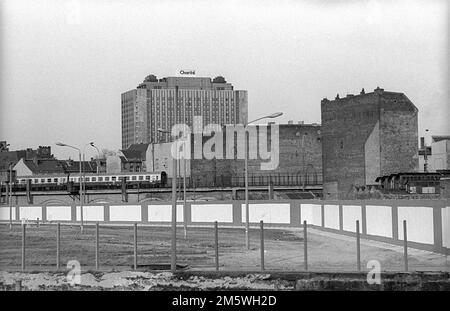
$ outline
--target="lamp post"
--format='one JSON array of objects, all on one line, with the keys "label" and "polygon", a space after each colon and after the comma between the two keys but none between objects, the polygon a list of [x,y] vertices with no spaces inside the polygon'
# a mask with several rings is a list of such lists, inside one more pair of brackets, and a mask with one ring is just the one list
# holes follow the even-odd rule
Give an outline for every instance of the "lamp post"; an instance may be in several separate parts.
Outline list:
[{"label": "lamp post", "polygon": [[[427,151],[426,140],[426,136],[425,134],[424,141],[424,172],[428,172],[428,158]],[[430,129],[425,129],[426,134],[429,130]]]},{"label": "lamp post", "polygon": [[12,228],[12,187],[13,189],[12,184],[12,169],[13,163],[10,163],[9,166],[9,186],[8,184],[9,190],[9,225],[10,231]]},{"label": "lamp post", "polygon": [[80,214],[81,220],[80,231],[81,229],[81,234],[83,234],[83,227],[84,223],[83,218],[83,192],[82,173],[82,160],[81,151],[79,148],[69,145],[59,142],[56,143],[57,146],[68,147],[77,150],[79,154],[79,195],[80,207],[81,212]]},{"label": "lamp post", "polygon": [[[82,170],[83,174],[83,203],[86,203],[86,176],[85,178],[86,169],[84,169]],[[90,142],[86,144],[85,144],[83,148],[82,159],[82,166],[85,167],[86,160],[85,159],[86,148],[87,146],[91,146],[97,148],[94,146],[94,142]],[[83,215],[83,211],[81,211],[81,215]],[[97,169],[97,174],[98,172],[98,167]]]},{"label": "lamp post", "polygon": [[[171,271],[174,272],[176,271],[176,220],[177,209],[176,211],[177,205],[177,182],[176,184],[177,176],[177,157],[172,154],[173,163],[172,168],[172,217],[171,226],[172,230],[171,241]],[[171,133],[163,129],[158,129],[159,132],[164,133]]]},{"label": "lamp post", "polygon": [[91,142],[90,145],[96,149],[98,154],[97,164],[96,173],[99,174],[100,158],[100,152],[98,147],[93,144],[95,143]]},{"label": "lamp post", "polygon": [[247,126],[252,123],[263,119],[272,118],[276,118],[282,115],[284,113],[280,112],[277,112],[270,115],[258,118],[244,124],[245,136],[244,142],[245,148],[244,156],[245,176],[245,202],[246,224],[245,230],[246,234],[246,246],[248,250],[250,249],[250,245],[249,224],[249,211],[248,184],[248,135]]}]

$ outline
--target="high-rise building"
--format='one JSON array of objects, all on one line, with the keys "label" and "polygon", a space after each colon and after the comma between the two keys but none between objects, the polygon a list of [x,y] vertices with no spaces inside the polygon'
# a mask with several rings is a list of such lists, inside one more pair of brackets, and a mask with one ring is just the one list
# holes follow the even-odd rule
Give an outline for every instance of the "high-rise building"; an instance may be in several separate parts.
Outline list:
[{"label": "high-rise building", "polygon": [[[159,127],[169,131],[176,124],[187,124],[192,130],[194,125],[194,119],[202,121],[201,127],[210,124],[224,125],[229,124],[243,124],[247,122],[248,115],[247,90],[234,90],[233,85],[220,76],[213,79],[206,77],[168,77],[160,79],[153,75],[149,75],[137,88],[126,92],[121,95],[122,111],[122,148],[125,149],[132,144],[170,141],[171,138],[158,132]],[[202,118],[193,118],[200,115]]]},{"label": "high-rise building", "polygon": [[323,99],[321,103],[322,129],[323,188],[325,198],[334,199],[348,199],[355,187],[364,187],[377,184],[376,177],[394,173],[418,171],[418,110],[405,94],[385,91],[379,87],[370,93],[365,93],[363,88],[360,94],[355,96],[350,94],[343,98],[336,96],[335,100]]}]

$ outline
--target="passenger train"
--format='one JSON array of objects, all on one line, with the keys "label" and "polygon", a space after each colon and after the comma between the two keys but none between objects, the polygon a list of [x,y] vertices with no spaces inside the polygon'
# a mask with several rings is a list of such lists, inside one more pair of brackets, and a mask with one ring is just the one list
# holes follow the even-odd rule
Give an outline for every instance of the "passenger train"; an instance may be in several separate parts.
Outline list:
[{"label": "passenger train", "polygon": [[[108,185],[121,184],[123,179],[128,183],[133,183],[150,184],[154,186],[164,186],[167,182],[167,174],[164,172],[127,172],[125,173],[101,173],[97,174],[91,173],[85,173],[81,179],[85,185]],[[20,185],[26,185],[29,179],[32,185],[63,185],[72,182],[76,184],[80,182],[80,173],[72,173],[70,174],[47,174],[28,176],[17,176],[17,183]]]}]

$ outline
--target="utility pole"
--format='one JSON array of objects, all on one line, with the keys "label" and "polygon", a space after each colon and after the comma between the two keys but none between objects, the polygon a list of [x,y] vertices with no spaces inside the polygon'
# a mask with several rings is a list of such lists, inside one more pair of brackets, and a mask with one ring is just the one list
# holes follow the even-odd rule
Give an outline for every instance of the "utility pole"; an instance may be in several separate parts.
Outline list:
[{"label": "utility pole", "polygon": [[12,164],[14,163],[10,163],[9,166],[10,171],[9,178],[9,190],[10,188],[9,195],[9,214],[10,212],[9,219],[9,223],[10,231],[12,228],[12,181]]},{"label": "utility pole", "polygon": [[[428,172],[428,158],[427,151],[426,140],[426,136],[425,134],[424,141],[424,172]],[[426,133],[430,130],[429,129],[425,129]]]}]

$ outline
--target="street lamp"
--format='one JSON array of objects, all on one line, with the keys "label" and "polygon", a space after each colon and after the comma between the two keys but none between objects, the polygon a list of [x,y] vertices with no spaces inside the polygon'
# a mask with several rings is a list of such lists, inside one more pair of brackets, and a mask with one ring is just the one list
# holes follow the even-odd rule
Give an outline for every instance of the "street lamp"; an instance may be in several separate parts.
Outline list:
[{"label": "street lamp", "polygon": [[13,181],[12,170],[13,165],[12,161],[9,165],[9,185],[7,185],[9,188],[9,225],[10,231],[12,228],[12,196],[13,184],[12,186]]},{"label": "street lamp", "polygon": [[81,154],[81,150],[79,148],[66,144],[59,142],[57,142],[56,145],[59,146],[64,147],[68,147],[77,150],[79,154],[79,196],[80,206],[81,214],[80,212],[81,222],[81,234],[83,234],[83,227],[84,223],[83,218],[83,199],[82,180],[82,164],[81,160],[82,160]]},{"label": "street lamp", "polygon": [[[82,163],[83,161],[82,166],[85,167],[86,160],[85,159],[86,148],[87,146],[91,146],[94,147],[94,142],[90,142],[86,144],[85,144],[83,148],[82,159],[83,157]],[[86,169],[83,169],[83,202],[86,203],[85,200],[86,202],[86,180],[85,173]]]},{"label": "street lamp", "polygon": [[[177,199],[176,195],[177,189],[176,185],[177,175],[177,157],[172,154],[173,163],[172,182],[172,218],[171,225],[172,229],[171,244],[171,271],[174,272],[176,271],[176,229]],[[170,132],[160,128],[158,128],[158,132],[165,133],[170,133]]]},{"label": "street lamp", "polygon": [[100,159],[100,152],[98,147],[93,144],[95,143],[91,142],[90,145],[96,149],[98,154],[97,165],[96,173],[98,174],[99,173]]},{"label": "street lamp", "polygon": [[282,115],[284,113],[280,112],[277,112],[270,115],[264,116],[248,122],[244,125],[245,133],[244,145],[245,145],[245,197],[245,201],[246,223],[246,246],[248,250],[250,249],[250,245],[249,222],[249,211],[248,184],[248,135],[247,126],[252,123],[263,119],[272,118],[276,118]]},{"label": "street lamp", "polygon": [[[428,172],[428,157],[427,153],[426,138],[427,135],[425,135],[424,140],[424,172]],[[425,129],[425,132],[428,132],[429,130],[430,129]]]}]

